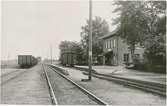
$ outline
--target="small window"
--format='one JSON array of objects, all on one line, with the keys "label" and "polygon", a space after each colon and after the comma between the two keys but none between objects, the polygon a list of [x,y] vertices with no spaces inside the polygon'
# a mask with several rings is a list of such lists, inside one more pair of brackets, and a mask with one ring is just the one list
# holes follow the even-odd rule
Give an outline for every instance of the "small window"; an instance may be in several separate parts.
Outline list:
[{"label": "small window", "polygon": [[129,54],[127,53],[125,54],[124,55],[124,62],[129,62]]},{"label": "small window", "polygon": [[116,45],[116,42],[114,38],[113,47],[117,46]]},{"label": "small window", "polygon": [[110,40],[108,40],[108,48],[110,48]]},{"label": "small window", "polygon": [[113,48],[112,44],[112,40],[110,40],[110,47]]},{"label": "small window", "polygon": [[105,48],[107,48],[107,42],[105,42]]},{"label": "small window", "polygon": [[139,58],[138,59],[140,58],[140,54],[135,54],[135,58]]}]

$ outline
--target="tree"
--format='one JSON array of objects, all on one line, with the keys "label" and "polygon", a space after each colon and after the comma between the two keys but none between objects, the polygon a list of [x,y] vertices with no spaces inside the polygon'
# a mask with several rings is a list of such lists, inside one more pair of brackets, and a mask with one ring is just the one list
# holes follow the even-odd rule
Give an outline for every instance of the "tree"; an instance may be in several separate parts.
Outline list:
[{"label": "tree", "polygon": [[142,44],[145,49],[145,54],[149,61],[149,63],[153,65],[152,63],[157,59],[158,59],[159,55],[157,54],[161,54],[161,57],[165,57],[163,56],[165,53],[165,45],[166,25],[166,13],[165,15],[166,9],[166,1],[118,1],[114,3],[119,6],[116,8],[114,12],[120,12],[120,17],[115,20],[115,24],[118,24],[119,28],[119,33],[122,38],[127,42],[130,47],[130,48],[132,55],[132,60],[134,56],[135,44],[139,44],[138,43]]},{"label": "tree", "polygon": [[166,72],[166,16],[165,16],[163,17],[162,17],[158,20],[156,26],[155,24],[155,28],[157,35],[158,36],[152,36],[146,40],[145,45],[145,57],[146,57],[149,64],[149,70],[156,69],[157,71],[156,66],[159,65],[161,66],[161,71]]},{"label": "tree", "polygon": [[140,1],[118,1],[114,3],[119,6],[114,10],[114,12],[118,12],[120,13],[120,17],[115,20],[114,24],[118,24],[118,35],[123,38],[125,42],[129,45],[129,48],[131,52],[132,60],[134,60],[134,57],[135,45],[140,43],[141,45],[142,43],[142,42],[145,37],[146,30],[143,29],[143,26],[145,26],[145,22],[142,17],[143,17],[143,5],[144,3]]},{"label": "tree", "polygon": [[[63,50],[70,50],[70,51],[72,50],[74,52],[77,54],[77,58],[76,59],[78,62],[81,62],[83,58],[82,54],[83,55],[83,50],[80,43],[74,41],[61,41],[60,45],[59,45],[60,52],[62,52]],[[61,59],[61,55],[60,55],[60,59]],[[61,54],[61,53],[60,53]]]},{"label": "tree", "polygon": [[145,24],[146,24],[145,30],[147,30],[147,36],[144,43],[145,48],[145,52],[144,54],[148,62],[149,66],[149,70],[158,70],[157,67],[157,66],[161,66],[160,72],[161,71],[166,72],[166,38],[166,1],[148,1],[146,7],[145,6],[146,15],[147,17],[145,18],[146,22]]},{"label": "tree", "polygon": [[[103,52],[103,47],[102,40],[99,38],[101,37],[107,34],[108,34],[109,30],[109,26],[107,22],[103,19],[99,17],[95,17],[94,21],[93,19],[92,22],[92,51],[93,57],[96,57]],[[81,36],[81,43],[84,50],[84,55],[87,62],[88,50],[88,42],[89,26],[89,22],[87,19],[86,23],[87,21],[86,25],[82,26],[81,29],[82,29]]]},{"label": "tree", "polygon": [[[119,6],[116,8],[114,12],[120,12],[120,17],[116,19],[115,24],[118,24],[119,28],[119,35],[123,38],[124,38],[130,47],[130,49],[133,57],[134,50],[135,48],[135,44],[139,44],[138,43],[142,44],[148,39],[151,37],[157,36],[156,25],[158,21],[159,17],[159,14],[163,14],[164,13],[164,2],[154,1],[118,1],[114,3]],[[161,6],[162,4],[163,6]]]}]

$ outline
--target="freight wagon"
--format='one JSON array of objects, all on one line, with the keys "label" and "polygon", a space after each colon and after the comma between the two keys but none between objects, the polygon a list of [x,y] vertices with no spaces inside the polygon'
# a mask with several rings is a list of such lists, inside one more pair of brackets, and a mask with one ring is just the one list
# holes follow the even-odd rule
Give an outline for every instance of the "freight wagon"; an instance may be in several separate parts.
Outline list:
[{"label": "freight wagon", "polygon": [[18,55],[18,64],[22,67],[30,67],[37,64],[37,60],[34,56],[30,55]]},{"label": "freight wagon", "polygon": [[73,51],[69,50],[65,50],[61,52],[61,64],[65,66],[72,66],[76,64],[76,53]]}]

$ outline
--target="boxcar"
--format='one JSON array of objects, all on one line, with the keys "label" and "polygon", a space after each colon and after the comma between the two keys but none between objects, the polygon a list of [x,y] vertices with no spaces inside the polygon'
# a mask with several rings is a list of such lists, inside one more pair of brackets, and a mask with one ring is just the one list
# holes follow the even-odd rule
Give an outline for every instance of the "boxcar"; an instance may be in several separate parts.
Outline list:
[{"label": "boxcar", "polygon": [[30,55],[18,55],[18,64],[22,67],[30,67],[37,64],[37,60],[34,56]]},{"label": "boxcar", "polygon": [[68,50],[64,50],[63,52],[62,50],[61,57],[61,64],[65,66],[72,66],[76,64],[76,53],[73,51]]}]

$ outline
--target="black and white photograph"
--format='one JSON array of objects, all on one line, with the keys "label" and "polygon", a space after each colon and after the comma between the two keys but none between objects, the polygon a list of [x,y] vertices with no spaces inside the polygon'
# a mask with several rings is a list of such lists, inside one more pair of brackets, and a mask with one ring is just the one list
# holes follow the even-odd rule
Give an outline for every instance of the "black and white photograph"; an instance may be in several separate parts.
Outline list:
[{"label": "black and white photograph", "polygon": [[0,32],[1,32],[0,43],[0,105],[81,105],[79,106],[88,105],[129,106],[166,106],[166,12],[166,0],[81,0],[1,0],[0,15],[1,13],[1,23]]}]

